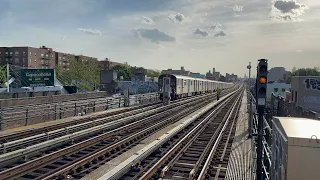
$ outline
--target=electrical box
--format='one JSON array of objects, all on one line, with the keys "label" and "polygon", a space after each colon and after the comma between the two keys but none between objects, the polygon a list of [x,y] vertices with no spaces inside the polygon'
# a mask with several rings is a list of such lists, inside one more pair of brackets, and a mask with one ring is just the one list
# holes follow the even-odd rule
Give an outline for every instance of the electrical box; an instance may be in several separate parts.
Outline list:
[{"label": "electrical box", "polygon": [[272,136],[271,157],[272,165],[270,175],[270,179],[275,180],[319,180],[320,176],[319,165],[320,167],[320,143],[318,138],[320,138],[320,121],[303,118],[281,117],[274,117],[272,121]]}]

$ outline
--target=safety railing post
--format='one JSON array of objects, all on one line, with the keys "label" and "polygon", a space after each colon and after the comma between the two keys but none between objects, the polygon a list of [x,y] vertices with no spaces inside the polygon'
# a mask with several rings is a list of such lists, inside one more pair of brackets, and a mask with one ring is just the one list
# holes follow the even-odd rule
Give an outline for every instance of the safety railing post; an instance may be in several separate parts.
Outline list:
[{"label": "safety railing post", "polygon": [[62,119],[62,108],[60,103],[59,106],[59,119]]},{"label": "safety railing post", "polygon": [[0,131],[4,130],[3,129],[2,125],[3,123],[3,113],[4,112],[0,111]]},{"label": "safety railing post", "polygon": [[77,103],[74,103],[74,116],[77,116]]},{"label": "safety railing post", "polygon": [[25,126],[29,125],[28,124],[28,107],[26,110],[25,122]]}]

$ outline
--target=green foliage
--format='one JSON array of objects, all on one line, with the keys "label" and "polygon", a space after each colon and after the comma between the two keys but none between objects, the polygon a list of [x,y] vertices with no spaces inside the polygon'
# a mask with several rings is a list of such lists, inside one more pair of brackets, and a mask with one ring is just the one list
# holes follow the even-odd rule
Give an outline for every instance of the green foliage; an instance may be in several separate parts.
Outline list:
[{"label": "green foliage", "polygon": [[114,70],[118,72],[118,79],[120,79],[120,76],[123,76],[123,80],[128,81],[130,81],[132,76],[133,76],[137,73],[144,73],[149,77],[157,77],[161,74],[160,73],[159,71],[150,70],[146,70],[146,69],[142,67],[138,67],[126,66],[117,65],[112,67],[111,66],[111,70]]},{"label": "green foliage", "polygon": [[291,83],[291,78],[294,76],[320,76],[320,72],[315,68],[303,68],[299,69],[295,71],[294,71],[291,73],[290,74],[287,80],[288,83]]},{"label": "green foliage", "polygon": [[100,70],[98,65],[98,61],[92,60],[84,61],[80,56],[78,62],[77,59],[76,61],[74,56],[69,56],[67,57],[69,65],[68,66],[69,70],[63,69],[66,68],[62,65],[60,65],[56,68],[57,76],[58,80],[64,84],[65,85],[74,85],[81,90],[93,90],[95,84],[99,84],[100,78]]},{"label": "green foliage", "polygon": [[6,67],[1,67],[0,65],[0,85],[1,87],[5,87],[6,77]]},{"label": "green foliage", "polygon": [[[68,66],[60,65],[56,67],[56,76],[59,81],[65,85],[73,85],[77,86],[81,90],[93,90],[94,85],[100,83],[100,71],[98,61],[90,60],[84,62],[80,56],[78,61],[76,61],[74,56],[69,56],[67,57],[69,64]],[[142,67],[135,67],[127,66],[117,65],[109,68],[118,72],[118,79],[120,79],[120,76],[123,76],[123,80],[130,81],[131,77],[135,75],[135,73],[142,72],[146,74],[150,77],[155,76],[159,76],[160,72],[152,70],[147,70]],[[69,68],[69,70],[63,69],[67,67]]]},{"label": "green foliage", "polygon": [[150,77],[159,77],[161,72],[162,71],[148,70],[147,72],[147,76]]},{"label": "green foliage", "polygon": [[118,79],[120,79],[120,76],[123,76],[123,80],[128,81],[132,80],[131,79],[132,73],[130,68],[126,66],[117,65],[112,67],[111,66],[111,70],[117,71],[118,75]]}]

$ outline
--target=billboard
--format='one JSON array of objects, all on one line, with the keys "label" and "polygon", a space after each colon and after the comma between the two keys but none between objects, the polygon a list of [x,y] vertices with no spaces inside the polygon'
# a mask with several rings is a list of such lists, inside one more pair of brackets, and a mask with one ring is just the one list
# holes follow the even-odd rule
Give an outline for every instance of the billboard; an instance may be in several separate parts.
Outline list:
[{"label": "billboard", "polygon": [[21,85],[24,87],[29,87],[48,86],[54,86],[54,69],[22,69],[20,70],[21,78]]}]

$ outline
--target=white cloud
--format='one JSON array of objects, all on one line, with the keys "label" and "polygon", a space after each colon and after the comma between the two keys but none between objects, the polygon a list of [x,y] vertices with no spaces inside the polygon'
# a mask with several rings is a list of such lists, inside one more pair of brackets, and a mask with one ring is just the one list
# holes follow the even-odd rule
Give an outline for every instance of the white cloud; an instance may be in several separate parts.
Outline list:
[{"label": "white cloud", "polygon": [[67,37],[65,36],[63,36],[59,39],[63,40]]},{"label": "white cloud", "polygon": [[142,18],[142,23],[150,25],[154,24],[154,22],[151,18],[144,16]]},{"label": "white cloud", "polygon": [[208,31],[200,29],[201,28],[197,28],[196,30],[195,28],[194,34],[199,37],[206,37],[210,35]]},{"label": "white cloud", "polygon": [[239,5],[234,5],[232,8],[234,12],[242,12],[243,10],[243,6]]},{"label": "white cloud", "polygon": [[243,12],[244,6],[240,5],[235,5],[233,6],[224,6],[231,9],[232,9],[233,14],[235,17],[240,16],[241,13]]},{"label": "white cloud", "polygon": [[227,36],[227,33],[225,31],[221,30],[214,35],[216,37],[223,36]]},{"label": "white cloud", "polygon": [[133,32],[136,37],[138,37],[151,40],[151,41],[156,43],[165,42],[173,42],[177,40],[172,36],[155,28],[153,29],[147,29],[141,28],[139,29],[134,29]]},{"label": "white cloud", "polygon": [[214,24],[209,27],[209,28],[213,30],[214,34],[214,37],[227,36],[227,34],[225,30],[223,30],[223,28],[221,24],[219,23],[214,23]]},{"label": "white cloud", "polygon": [[220,23],[215,23],[209,27],[214,30],[219,29],[220,29],[221,25]]},{"label": "white cloud", "polygon": [[82,28],[78,28],[78,30],[87,34],[93,35],[97,35],[101,36],[102,35],[101,31],[92,29],[91,28],[87,29]]},{"label": "white cloud", "polygon": [[172,14],[168,16],[169,20],[175,23],[183,23],[186,19],[187,18],[183,15],[185,14],[179,13],[174,13],[176,14]]},{"label": "white cloud", "polygon": [[205,14],[201,15],[200,20],[201,23],[204,23],[205,22],[207,18],[206,18],[208,15],[208,13],[203,13]]},{"label": "white cloud", "polygon": [[284,21],[301,21],[302,19],[298,18],[303,15],[308,8],[306,5],[295,2],[297,1],[291,0],[288,1],[284,0],[276,0],[278,1],[273,1],[270,16],[273,20]]}]

